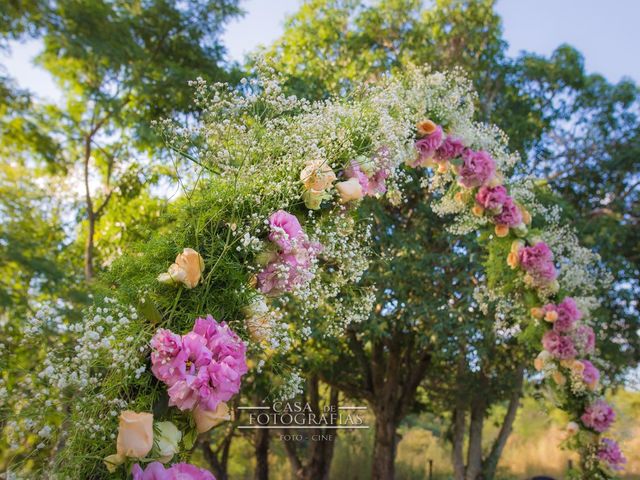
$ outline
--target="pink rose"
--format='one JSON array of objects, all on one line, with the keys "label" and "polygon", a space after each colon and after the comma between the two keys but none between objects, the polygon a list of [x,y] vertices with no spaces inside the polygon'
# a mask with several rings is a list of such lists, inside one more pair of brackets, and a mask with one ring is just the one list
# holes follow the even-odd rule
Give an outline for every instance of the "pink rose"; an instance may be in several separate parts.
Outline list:
[{"label": "pink rose", "polygon": [[187,353],[182,350],[182,337],[166,329],[159,329],[152,339],[150,343],[152,350],[151,356],[152,372],[158,379],[170,385],[172,385],[181,378],[185,373],[184,369]]},{"label": "pink rose", "polygon": [[415,142],[415,148],[418,153],[418,160],[411,166],[424,166],[426,161],[430,160],[435,154],[437,150],[443,143],[443,131],[441,126],[436,126],[434,131],[423,138]]},{"label": "pink rose", "polygon": [[582,377],[584,382],[591,387],[595,388],[600,378],[600,373],[596,367],[588,360],[581,360],[582,365],[584,366],[584,370],[582,372]]},{"label": "pink rose", "polygon": [[152,462],[143,470],[138,463],[132,467],[132,472],[133,480],[216,480],[214,476],[209,472],[194,466],[190,464],[182,463],[175,464],[166,469],[160,462]]},{"label": "pink rose", "polygon": [[482,186],[476,195],[476,202],[484,208],[495,213],[499,213],[508,197],[507,191],[505,187],[500,185],[494,187]]},{"label": "pink rose", "polygon": [[571,330],[576,322],[581,319],[582,315],[575,302],[571,297],[566,297],[561,303],[557,305],[556,310],[558,318],[554,324],[554,330],[561,332],[567,332]]},{"label": "pink rose", "polygon": [[549,284],[555,280],[557,276],[557,272],[553,263],[553,255],[546,242],[538,242],[533,246],[523,247],[518,251],[519,263],[526,272],[530,274],[537,286],[541,286]]},{"label": "pink rose", "polygon": [[556,358],[562,360],[566,360],[574,358],[577,354],[577,353],[571,338],[563,336],[552,330],[545,332],[542,341],[544,349],[550,353]]},{"label": "pink rose", "polygon": [[269,218],[269,224],[271,231],[268,238],[283,250],[287,250],[291,248],[291,241],[297,238],[303,234],[302,228],[297,218],[293,215],[283,210],[280,210],[273,213]]},{"label": "pink rose", "polygon": [[455,137],[447,136],[442,143],[440,147],[436,150],[435,161],[447,161],[461,156],[466,148],[461,140]]},{"label": "pink rose", "polygon": [[610,469],[617,471],[623,470],[623,465],[626,464],[627,460],[624,456],[619,446],[616,441],[608,438],[603,438],[600,442],[597,452],[597,456],[600,461],[605,462]]},{"label": "pink rose", "polygon": [[499,225],[505,225],[511,227],[516,227],[522,224],[523,219],[521,211],[519,207],[515,203],[511,197],[507,196],[502,206],[502,211],[493,218],[494,222]]},{"label": "pink rose", "polygon": [[609,428],[616,418],[616,414],[608,403],[603,400],[597,400],[588,406],[581,417],[582,423],[587,427],[592,429],[597,432],[601,433],[609,429]]},{"label": "pink rose", "polygon": [[494,176],[496,169],[495,163],[487,151],[475,151],[468,149],[462,154],[463,162],[459,170],[459,183],[467,188],[479,187],[489,182]]}]

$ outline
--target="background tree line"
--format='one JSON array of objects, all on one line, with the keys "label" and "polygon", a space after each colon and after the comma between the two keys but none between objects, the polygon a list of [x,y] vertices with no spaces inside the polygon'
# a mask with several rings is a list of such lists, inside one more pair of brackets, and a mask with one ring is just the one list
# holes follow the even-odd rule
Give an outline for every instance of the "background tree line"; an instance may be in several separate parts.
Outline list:
[{"label": "background tree line", "polygon": [[[8,1],[0,14],[0,45],[8,49],[10,40],[38,37],[44,47],[37,60],[60,85],[64,100],[50,105],[20,88],[6,71],[0,78],[1,179],[0,226],[0,317],[9,340],[20,335],[24,322],[45,303],[55,303],[59,313],[77,322],[93,277],[129,244],[145,238],[145,231],[159,227],[168,197],[157,194],[189,168],[168,153],[150,123],[164,115],[198,116],[190,101],[188,81],[197,77],[234,82],[250,73],[251,59],[243,66],[226,63],[220,34],[226,22],[242,13],[236,0],[144,1]],[[347,94],[362,83],[415,64],[429,63],[435,69],[463,68],[477,88],[479,120],[498,124],[509,136],[512,149],[523,155],[517,173],[536,175],[558,193],[552,200],[563,204],[566,222],[578,230],[582,243],[598,252],[615,277],[615,288],[598,292],[605,302],[596,315],[608,381],[615,385],[639,361],[637,307],[639,267],[638,233],[640,129],[637,86],[627,79],[612,85],[604,77],[586,72],[580,52],[562,44],[548,57],[525,53],[510,58],[493,0],[438,0],[427,8],[419,0],[395,0],[366,3],[354,0],[309,0],[287,21],[282,36],[261,53],[283,77],[289,92],[312,99]],[[325,402],[364,401],[375,418],[371,479],[393,479],[400,426],[419,412],[435,416],[441,438],[450,443],[455,479],[493,479],[524,391],[535,396],[536,379],[528,369],[534,354],[516,344],[497,341],[492,319],[476,309],[471,291],[481,279],[480,261],[469,238],[451,240],[442,219],[429,210],[418,189],[409,193],[409,208],[372,205],[377,256],[365,281],[379,285],[378,308],[370,320],[349,330],[333,342],[298,346],[287,359],[309,375],[307,397],[317,409]],[[260,430],[251,438],[256,459],[255,478],[269,478],[269,455],[288,459],[296,479],[329,478],[334,442],[278,445]],[[241,434],[228,423],[199,441],[201,452],[218,478],[226,478],[232,442]],[[245,402],[261,398],[277,378],[253,378],[248,385]],[[7,340],[3,360],[27,365],[42,352],[15,351]],[[506,406],[497,431],[487,444],[485,422],[495,406]],[[2,378],[8,388],[20,378]],[[4,469],[12,456],[0,456]]]}]

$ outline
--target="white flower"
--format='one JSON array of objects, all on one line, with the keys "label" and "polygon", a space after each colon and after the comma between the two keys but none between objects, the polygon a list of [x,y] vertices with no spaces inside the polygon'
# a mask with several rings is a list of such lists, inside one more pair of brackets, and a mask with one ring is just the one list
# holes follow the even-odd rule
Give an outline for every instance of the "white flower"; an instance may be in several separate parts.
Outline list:
[{"label": "white flower", "polygon": [[172,422],[166,421],[155,423],[156,432],[155,437],[155,441],[160,462],[165,463],[171,460],[175,454],[179,452],[179,444],[182,438],[182,433]]}]

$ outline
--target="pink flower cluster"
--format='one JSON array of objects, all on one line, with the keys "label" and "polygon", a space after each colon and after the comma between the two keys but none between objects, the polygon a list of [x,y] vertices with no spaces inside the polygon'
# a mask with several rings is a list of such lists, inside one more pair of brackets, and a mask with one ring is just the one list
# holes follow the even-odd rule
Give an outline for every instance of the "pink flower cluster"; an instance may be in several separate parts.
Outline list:
[{"label": "pink flower cluster", "polygon": [[496,171],[496,163],[487,151],[475,151],[466,147],[461,140],[453,136],[445,135],[441,126],[436,125],[432,132],[417,140],[414,145],[418,155],[415,161],[409,163],[411,167],[426,166],[431,159],[437,162],[445,162],[462,157],[462,163],[458,169],[459,183],[467,188],[474,188],[486,185],[494,178]]},{"label": "pink flower cluster", "polygon": [[440,162],[448,161],[460,157],[465,152],[466,148],[461,140],[457,138],[448,135],[437,149],[435,153],[435,160]]},{"label": "pink flower cluster", "polygon": [[587,355],[593,352],[595,345],[595,334],[592,328],[586,325],[580,325],[566,334],[563,334],[554,329],[547,331],[542,338],[543,347],[547,351],[554,357],[560,360],[568,360],[573,359],[579,355]]},{"label": "pink flower cluster", "polygon": [[584,367],[582,374],[582,378],[584,382],[588,385],[596,385],[600,378],[600,373],[598,369],[588,360],[581,360],[581,362]]},{"label": "pink flower cluster", "polygon": [[257,276],[258,290],[267,295],[277,295],[294,290],[297,286],[305,284],[311,279],[311,266],[323,248],[320,243],[309,241],[298,220],[295,216],[283,210],[279,210],[271,215],[269,219],[269,239],[274,245],[276,249],[265,267]]},{"label": "pink flower cluster", "polygon": [[572,340],[569,336],[564,336],[553,330],[549,330],[544,335],[542,341],[544,349],[550,353],[554,357],[560,360],[567,360],[575,358],[577,354],[576,349]]},{"label": "pink flower cluster", "polygon": [[444,136],[443,130],[441,126],[436,126],[433,132],[420,139],[415,142],[415,148],[418,154],[418,158],[409,165],[413,167],[425,166],[429,160],[431,160],[443,144]]},{"label": "pink flower cluster", "polygon": [[599,399],[594,402],[587,407],[581,417],[582,423],[587,427],[597,432],[601,433],[609,429],[609,428],[616,418],[616,414],[610,405],[603,400]]},{"label": "pink flower cluster", "polygon": [[245,351],[246,347],[236,334],[223,322],[219,323],[210,316],[196,320],[192,331],[181,336],[166,329],[159,329],[151,341],[152,352],[151,357],[153,375],[168,386],[169,405],[176,406],[181,410],[191,410],[198,406],[206,410],[214,411],[220,402],[226,402],[239,391],[242,377],[247,371]]},{"label": "pink flower cluster", "polygon": [[557,274],[555,266],[553,262],[553,253],[545,242],[539,242],[532,246],[522,247],[518,252],[518,257],[519,263],[522,267],[531,277],[535,286],[545,286],[550,284],[557,278]]},{"label": "pink flower cluster", "polygon": [[[417,158],[408,164],[413,167],[426,166],[433,162],[439,163],[442,170],[446,170],[446,162],[457,159],[455,169],[458,176],[458,183],[468,189],[479,189],[475,197],[478,209],[474,207],[474,213],[481,215],[486,211],[496,225],[496,234],[501,237],[508,235],[510,228],[518,228],[522,232],[530,221],[530,217],[515,201],[507,192],[506,188],[499,184],[499,178],[496,174],[496,163],[489,153],[483,150],[477,151],[467,148],[460,139],[450,136],[445,137],[441,126],[436,125],[430,121],[425,121],[424,124],[430,124],[432,131],[415,142],[415,147],[418,153]],[[418,128],[420,134],[420,127],[419,123]]]},{"label": "pink flower cluster", "polygon": [[508,195],[506,188],[501,185],[492,187],[488,186],[481,186],[476,196],[476,203],[489,213],[493,215],[493,222],[498,225],[505,225],[509,227],[517,227],[523,224],[523,217],[521,209],[515,202],[512,197]]},{"label": "pink flower cluster", "polygon": [[606,463],[609,468],[613,470],[619,471],[623,469],[623,465],[626,464],[627,460],[624,456],[618,444],[615,440],[607,438],[603,438],[600,443],[596,454],[599,460]]},{"label": "pink flower cluster", "polygon": [[391,173],[391,169],[388,164],[389,151],[385,146],[378,151],[378,153],[371,164],[378,166],[377,170],[370,172],[365,172],[362,166],[356,160],[352,160],[349,167],[344,171],[346,178],[356,178],[361,187],[363,195],[368,196],[383,195],[386,191],[386,180]]},{"label": "pink flower cluster", "polygon": [[190,464],[184,463],[175,464],[166,469],[160,462],[152,462],[143,470],[138,463],[132,467],[132,472],[133,480],[216,480],[213,474],[205,470]]},{"label": "pink flower cluster", "polygon": [[573,330],[574,324],[582,318],[582,314],[572,297],[565,297],[561,303],[557,305],[551,304],[547,304],[543,309],[545,313],[554,312],[557,314],[557,319],[554,321],[553,326],[554,330],[558,332],[567,332]]},{"label": "pink flower cluster", "polygon": [[459,177],[458,182],[466,188],[471,188],[480,187],[486,184],[494,177],[496,170],[496,164],[487,151],[474,151],[470,149],[466,149],[462,155],[463,162],[458,173]]}]

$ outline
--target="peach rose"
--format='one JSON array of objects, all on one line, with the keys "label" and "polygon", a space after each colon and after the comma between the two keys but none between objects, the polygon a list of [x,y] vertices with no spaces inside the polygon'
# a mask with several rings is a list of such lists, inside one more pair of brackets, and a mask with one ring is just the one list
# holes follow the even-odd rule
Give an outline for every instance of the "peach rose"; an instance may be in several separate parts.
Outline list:
[{"label": "peach rose", "polygon": [[558,315],[557,311],[553,310],[546,312],[545,316],[544,317],[545,321],[550,322],[548,323],[553,323],[558,319]]},{"label": "peach rose", "polygon": [[509,235],[509,226],[507,225],[496,225],[495,228],[495,233],[497,237],[503,238]]},{"label": "peach rose", "polygon": [[577,360],[562,360],[560,363],[562,367],[569,369],[573,372],[579,374],[583,372],[585,367],[583,363]]},{"label": "peach rose", "polygon": [[231,418],[229,409],[226,403],[220,402],[215,411],[211,411],[203,409],[198,406],[193,411],[193,417],[196,424],[197,433],[205,433],[215,426],[225,421],[229,421]]},{"label": "peach rose", "polygon": [[363,193],[362,188],[360,184],[356,178],[350,178],[349,180],[337,183],[336,188],[340,197],[340,203],[344,204],[345,203],[363,198]]},{"label": "peach rose", "polygon": [[559,371],[555,371],[552,376],[553,379],[557,385],[561,386],[565,385],[566,381],[566,377],[560,372]]},{"label": "peach rose", "polygon": [[330,165],[325,160],[313,160],[315,161],[308,162],[301,172],[300,175],[300,179],[303,183],[306,190],[323,191],[330,187],[337,178]]},{"label": "peach rose", "polygon": [[178,254],[174,263],[169,267],[168,272],[163,273],[158,276],[157,280],[162,283],[183,283],[185,287],[191,289],[198,285],[200,281],[202,273],[204,270],[204,261],[198,252],[190,248],[185,248],[182,253]]},{"label": "peach rose", "polygon": [[537,319],[542,319],[544,316],[544,311],[542,308],[536,307],[532,307],[534,308],[531,308],[530,312],[533,317]]},{"label": "peach rose", "polygon": [[484,213],[484,209],[482,206],[475,204],[472,209],[472,213],[476,216],[481,217]]},{"label": "peach rose", "polygon": [[517,268],[519,264],[519,257],[517,253],[515,252],[510,252],[507,257],[507,264],[513,269]]},{"label": "peach rose", "polygon": [[151,450],[153,446],[153,415],[150,413],[138,413],[127,410],[120,413],[118,434],[116,443],[117,455],[126,457],[139,458],[145,457]]},{"label": "peach rose", "polygon": [[489,180],[488,185],[490,187],[495,187],[501,185],[503,185],[504,181],[503,177],[500,173],[496,172],[493,177]]},{"label": "peach rose", "polygon": [[432,133],[436,130],[437,126],[433,121],[428,119],[421,121],[417,124],[417,132],[419,137],[424,137]]}]

